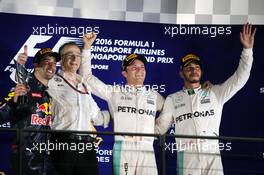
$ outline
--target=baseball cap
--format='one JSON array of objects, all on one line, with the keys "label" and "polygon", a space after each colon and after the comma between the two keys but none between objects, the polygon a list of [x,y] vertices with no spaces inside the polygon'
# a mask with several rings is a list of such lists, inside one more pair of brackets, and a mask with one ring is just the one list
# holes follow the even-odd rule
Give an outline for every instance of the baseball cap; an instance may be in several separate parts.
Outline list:
[{"label": "baseball cap", "polygon": [[42,48],[44,49],[40,49],[35,55],[33,59],[33,63],[40,63],[41,60],[47,56],[51,56],[55,57],[56,61],[57,62],[61,60],[60,56],[57,52],[53,52],[51,48]]},{"label": "baseball cap", "polygon": [[145,57],[145,56],[137,54],[130,54],[128,55],[127,55],[125,59],[123,61],[122,65],[122,69],[125,70],[127,66],[129,66],[131,64],[137,59],[141,61],[145,64],[147,61]]},{"label": "baseball cap", "polygon": [[199,57],[197,55],[193,54],[187,54],[187,55],[183,57],[180,59],[180,63],[181,67],[185,67],[192,62],[195,62],[201,66],[201,61]]}]

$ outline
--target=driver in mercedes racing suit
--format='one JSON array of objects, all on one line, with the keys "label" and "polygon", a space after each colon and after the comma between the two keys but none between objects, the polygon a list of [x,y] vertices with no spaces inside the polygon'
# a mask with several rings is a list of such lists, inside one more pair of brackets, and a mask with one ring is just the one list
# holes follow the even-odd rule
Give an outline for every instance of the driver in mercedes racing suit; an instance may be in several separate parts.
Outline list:
[{"label": "driver in mercedes racing suit", "polygon": [[[243,30],[240,34],[240,40],[244,48],[242,52],[238,68],[234,74],[222,84],[212,86],[209,90],[202,90],[200,84],[200,80],[202,73],[200,58],[193,54],[188,54],[180,60],[181,64],[180,74],[184,81],[184,89],[170,95],[166,98],[163,110],[156,122],[155,129],[156,133],[164,134],[170,127],[173,122],[175,123],[175,133],[181,135],[208,136],[218,136],[223,106],[231,97],[243,87],[249,78],[253,60],[253,53],[252,51],[256,29],[252,30],[252,26],[248,24],[243,26]],[[177,138],[176,142],[178,154],[177,153],[178,174],[191,175],[222,175],[223,171],[219,147],[218,146],[218,140],[198,139],[187,139]]]},{"label": "driver in mercedes racing suit", "polygon": [[[81,64],[88,64],[84,66],[87,69],[82,69],[80,73],[85,77],[87,77],[88,81],[93,93],[99,97],[107,101],[110,113],[114,121],[114,132],[143,133],[147,133],[154,134],[154,128],[156,112],[162,110],[164,99],[158,92],[148,89],[144,85],[145,76],[146,74],[145,65],[147,61],[145,57],[141,55],[131,54],[124,59],[122,67],[122,75],[127,79],[127,85],[123,86],[119,85],[107,85],[92,75],[91,68],[90,50],[83,50],[84,57]],[[153,147],[153,142],[154,138],[142,136],[134,136],[116,135],[115,138],[113,161],[114,175],[133,175],[137,174],[144,175],[150,174],[155,175],[157,174],[156,162]],[[94,37],[97,36],[93,33]]]}]

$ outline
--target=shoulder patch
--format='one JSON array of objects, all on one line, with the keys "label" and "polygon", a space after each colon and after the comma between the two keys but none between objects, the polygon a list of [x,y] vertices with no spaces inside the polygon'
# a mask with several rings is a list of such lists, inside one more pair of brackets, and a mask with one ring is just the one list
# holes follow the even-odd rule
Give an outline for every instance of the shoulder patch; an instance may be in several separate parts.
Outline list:
[{"label": "shoulder patch", "polygon": [[54,81],[57,82],[62,82],[62,79],[59,77],[54,77]]}]

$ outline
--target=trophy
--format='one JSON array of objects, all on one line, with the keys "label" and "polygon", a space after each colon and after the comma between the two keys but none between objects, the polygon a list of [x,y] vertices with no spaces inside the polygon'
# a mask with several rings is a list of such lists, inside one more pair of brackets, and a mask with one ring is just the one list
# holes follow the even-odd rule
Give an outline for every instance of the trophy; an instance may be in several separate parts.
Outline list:
[{"label": "trophy", "polygon": [[[17,62],[18,61],[14,60],[16,64],[16,73],[15,78],[16,76],[16,81],[21,84],[24,84],[27,88],[28,78],[28,73],[25,67]],[[28,103],[28,99],[27,94],[26,95],[20,96],[18,99],[19,104],[24,104]]]}]

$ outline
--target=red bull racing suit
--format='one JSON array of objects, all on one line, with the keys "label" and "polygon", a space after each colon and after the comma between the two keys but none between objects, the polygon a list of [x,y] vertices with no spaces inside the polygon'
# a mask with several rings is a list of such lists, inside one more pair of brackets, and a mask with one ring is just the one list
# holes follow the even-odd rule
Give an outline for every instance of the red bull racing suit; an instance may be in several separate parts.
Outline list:
[{"label": "red bull racing suit", "polygon": [[[163,110],[156,122],[156,126],[155,130],[157,133],[164,134],[170,127],[173,122],[175,125],[175,133],[181,135],[210,136],[218,136],[223,106],[229,99],[245,85],[249,77],[253,59],[253,54],[252,49],[244,49],[242,52],[238,68],[234,74],[222,84],[212,86],[209,90],[204,90],[201,88],[194,89],[194,93],[188,93],[187,88],[170,95],[166,98]],[[178,174],[191,175],[222,175],[223,171],[219,149],[218,140],[200,139],[187,139],[177,138],[176,143],[178,151],[177,157],[178,169]],[[224,149],[230,149],[230,145],[227,147]]]},{"label": "red bull racing suit", "polygon": [[[51,114],[50,110],[51,102],[51,98],[46,91],[46,87],[33,75],[29,77],[28,83],[29,91],[26,97],[23,97],[26,99],[24,104],[18,104],[13,101],[14,96],[14,92],[10,92],[7,98],[1,103],[0,112],[0,120],[5,121],[10,121],[12,127],[22,129],[33,129],[37,131],[38,129],[50,130],[51,120]],[[50,133],[32,132],[24,132],[22,138],[23,147],[21,148],[23,153],[22,162],[22,174],[43,175],[55,174],[54,169],[49,157],[49,151],[43,147],[41,149],[39,145],[44,145],[49,141]],[[18,154],[16,145],[13,145],[13,162],[12,164],[13,174],[18,174],[17,165],[18,167]]]},{"label": "red bull racing suit", "polygon": [[[164,99],[160,94],[145,87],[138,88],[134,88],[130,86],[125,86],[127,87],[117,85],[115,86],[107,85],[95,77],[91,73],[91,67],[90,50],[83,50],[83,53],[86,59],[82,60],[82,64],[87,64],[83,67],[87,68],[81,70],[81,74],[86,77],[91,87],[93,93],[99,97],[107,101],[110,112],[114,122],[114,132],[150,133],[154,135],[154,128],[156,112],[162,110]],[[153,175],[157,174],[156,164],[153,146],[153,138],[142,136],[123,136],[117,135],[115,138],[114,151],[113,158],[114,174],[119,175],[131,175],[138,174],[145,175],[149,174]]]}]

